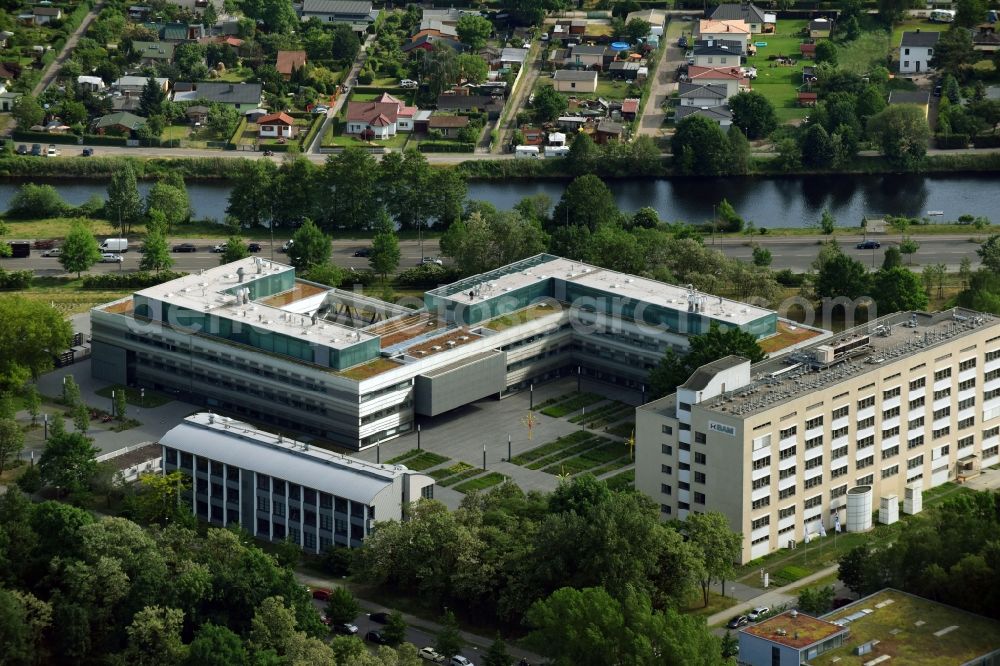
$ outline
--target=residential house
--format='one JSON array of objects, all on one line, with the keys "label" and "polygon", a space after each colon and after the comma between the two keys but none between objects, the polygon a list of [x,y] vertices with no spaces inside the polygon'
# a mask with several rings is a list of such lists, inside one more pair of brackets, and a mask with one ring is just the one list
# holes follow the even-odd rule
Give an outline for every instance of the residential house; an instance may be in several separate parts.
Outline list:
[{"label": "residential house", "polygon": [[[762,9],[751,3],[727,3],[716,6],[708,18],[715,21],[734,20],[743,20],[749,27],[752,34],[758,34],[765,32],[766,16]],[[770,24],[770,31],[774,30],[773,20]]]},{"label": "residential house", "polygon": [[22,70],[21,66],[17,63],[11,62],[0,62],[0,81],[14,81],[19,77]]},{"label": "residential house", "polygon": [[812,42],[804,42],[799,45],[800,54],[803,58],[810,59],[815,59],[816,44]]},{"label": "residential house", "polygon": [[569,60],[569,49],[561,48],[553,48],[548,51],[548,57],[545,59],[544,64],[547,71],[555,70],[564,66]]},{"label": "residential house", "polygon": [[486,95],[456,94],[445,94],[438,95],[436,102],[436,107],[439,111],[462,112],[485,112],[491,120],[498,118],[503,106],[503,101],[501,97]]},{"label": "residential house", "polygon": [[146,119],[128,112],[117,112],[103,116],[97,120],[94,126],[97,134],[101,135],[108,134],[123,135],[127,136],[141,127],[146,124]]},{"label": "residential house", "polygon": [[529,50],[522,48],[503,48],[498,60],[501,68],[512,68],[516,66],[519,68],[523,66],[526,60]]},{"label": "residential house", "polygon": [[556,91],[564,92],[595,93],[597,88],[598,76],[597,72],[593,70],[558,70],[554,73],[553,82]]},{"label": "residential house", "polygon": [[697,37],[702,40],[735,40],[740,42],[745,45],[749,45],[751,38],[751,31],[749,26],[744,20],[723,20],[719,21],[707,19],[702,19],[699,23]]},{"label": "residential house", "polygon": [[112,97],[111,101],[112,105],[112,111],[117,112],[121,111],[136,112],[141,109],[141,101],[140,96],[136,94],[137,95]]},{"label": "residential house", "polygon": [[559,128],[573,132],[577,132],[585,126],[587,122],[587,118],[580,116],[562,116],[557,118],[556,123]]},{"label": "residential house", "polygon": [[545,142],[545,133],[540,127],[530,126],[523,126],[519,128],[524,140],[518,143],[522,145],[535,146],[543,145]]},{"label": "residential house", "polygon": [[[257,83],[194,82],[196,83],[177,83],[172,101],[178,102],[191,101],[226,104],[231,105],[239,111],[243,111],[260,106],[262,99],[262,85]],[[177,92],[177,87],[181,87],[181,91]]]},{"label": "residential house", "polygon": [[638,115],[640,99],[636,98],[627,98],[622,101],[621,112],[622,118],[627,121],[635,120]]},{"label": "residential house", "polygon": [[724,44],[717,44],[713,40],[709,40],[704,44],[696,44],[693,49],[694,65],[705,67],[720,67],[739,66],[741,63],[742,49],[732,49],[728,46]]},{"label": "residential house", "polygon": [[16,100],[21,97],[23,93],[17,92],[5,91],[0,94],[0,112],[8,112],[12,111]]},{"label": "residential house", "polygon": [[464,15],[468,14],[477,16],[481,13],[476,10],[455,8],[454,6],[447,8],[425,8],[422,12],[422,21],[435,21],[453,26],[457,25],[458,20]]},{"label": "residential house", "polygon": [[566,66],[572,67],[576,69],[603,69],[608,51],[607,47],[603,45],[574,45],[571,50],[565,62]]},{"label": "residential house", "polygon": [[345,23],[350,25],[355,32],[364,32],[376,21],[380,10],[374,9],[370,0],[304,0],[300,13],[301,18],[304,22],[314,17],[325,23]]},{"label": "residential house", "polygon": [[0,32],[0,48],[7,48],[9,44],[9,40],[14,36],[14,32],[4,30]]},{"label": "residential house", "polygon": [[915,105],[921,109],[925,118],[928,118],[930,95],[928,91],[912,91],[894,90],[890,92],[888,103],[891,105]]},{"label": "residential house", "polygon": [[454,138],[458,137],[461,130],[469,126],[470,120],[469,116],[447,115],[440,115],[435,113],[429,118],[428,127],[429,130],[438,130],[445,138]]},{"label": "residential house", "polygon": [[456,27],[436,20],[430,20],[424,19],[419,26],[410,36],[410,41],[413,41],[425,35],[433,35],[439,37],[446,37],[458,41],[458,36]]},{"label": "residential house", "polygon": [[384,93],[374,101],[368,102],[352,101],[348,103],[346,118],[346,133],[359,135],[379,139],[389,138],[402,131],[414,131],[414,118],[418,110],[416,107],[409,107],[388,93]]},{"label": "residential house", "polygon": [[797,102],[800,107],[815,107],[818,101],[818,93],[809,91],[799,91],[797,95]]},{"label": "residential house", "polygon": [[162,63],[164,64],[172,62],[174,53],[175,44],[167,42],[157,42],[135,41],[132,44],[132,53],[138,55],[140,65],[154,65]]},{"label": "residential house", "polygon": [[692,83],[680,83],[678,87],[680,106],[705,107],[712,107],[724,104],[728,98],[726,85]]},{"label": "residential house", "polygon": [[189,106],[185,111],[185,115],[190,123],[195,124],[206,124],[209,111],[209,107],[202,105]]},{"label": "residential house", "polygon": [[465,50],[466,46],[457,40],[443,35],[423,34],[416,38],[412,39],[401,47],[402,52],[408,54],[412,53],[418,50],[430,51],[434,49],[435,45],[440,44],[450,47],[457,52],[461,52]]},{"label": "residential house", "polygon": [[259,119],[269,114],[268,109],[258,108],[249,109],[243,112],[244,117],[246,118],[248,123],[257,123]]},{"label": "residential house", "polygon": [[550,132],[547,138],[547,143],[549,146],[560,147],[566,146],[567,137],[566,134],[559,132]]},{"label": "residential house", "polygon": [[552,33],[554,38],[564,39],[567,38],[574,38],[578,39],[585,35],[588,21],[585,19],[564,19],[556,22]]},{"label": "residential house", "polygon": [[666,10],[660,9],[647,9],[630,12],[625,19],[626,24],[634,19],[639,19],[644,20],[650,24],[651,28],[651,34],[661,36],[666,22],[667,14]]},{"label": "residential house", "polygon": [[919,30],[913,31],[907,31],[902,34],[899,55],[899,72],[905,74],[920,73],[930,68],[930,61],[933,56],[935,47],[940,36],[940,32],[923,32]]},{"label": "residential house", "polygon": [[829,38],[833,29],[833,19],[819,18],[811,20],[808,27],[809,35],[812,39]]},{"label": "residential house", "polygon": [[297,50],[293,51],[278,51],[276,58],[276,69],[285,81],[289,81],[295,70],[303,68],[307,61],[306,51],[302,50]]},{"label": "residential house", "polygon": [[[148,81],[148,77],[136,76],[122,76],[111,84],[112,89],[122,93],[127,96],[140,94]],[[169,79],[165,77],[155,77],[155,81],[165,93],[169,88]]]},{"label": "residential house", "polygon": [[259,138],[293,139],[296,133],[295,120],[285,112],[280,112],[260,117],[257,122],[259,129]]},{"label": "residential house", "polygon": [[701,67],[692,65],[688,67],[687,82],[705,85],[717,85],[726,87],[726,99],[736,94],[742,89],[749,89],[750,83],[739,68],[735,67],[727,68],[715,68]]},{"label": "residential house", "polygon": [[803,85],[810,85],[816,83],[818,79],[815,66],[804,66],[801,74]]},{"label": "residential house", "polygon": [[34,6],[31,11],[32,21],[35,25],[45,25],[55,20],[59,20],[63,18],[62,10],[56,7],[48,6]]},{"label": "residential house", "polygon": [[981,51],[989,53],[994,53],[1000,49],[1000,36],[996,32],[996,24],[987,23],[979,25],[973,35],[973,49],[977,51]]},{"label": "residential house", "polygon": [[105,85],[101,77],[86,75],[81,75],[77,77],[77,83],[78,87],[81,91],[92,92],[98,92],[104,90]]},{"label": "residential house", "polygon": [[204,25],[197,23],[171,22],[164,23],[160,22],[147,22],[142,25],[156,34],[161,41],[174,42],[196,41],[205,37]]},{"label": "residential house", "polygon": [[608,119],[601,119],[597,126],[594,139],[596,143],[602,145],[614,141],[619,141],[623,139],[624,127],[622,123],[613,121]]},{"label": "residential house", "polygon": [[637,79],[640,66],[638,62],[630,61],[624,61],[614,60],[608,67],[608,75],[613,79],[633,81]]},{"label": "residential house", "polygon": [[128,18],[133,21],[143,21],[148,18],[149,14],[152,12],[152,8],[147,5],[133,5],[128,8]]},{"label": "residential house", "polygon": [[675,110],[674,120],[676,124],[688,116],[698,116],[707,118],[719,124],[720,128],[727,129],[732,123],[732,115],[727,106],[716,106],[712,107],[706,106],[678,106]]}]

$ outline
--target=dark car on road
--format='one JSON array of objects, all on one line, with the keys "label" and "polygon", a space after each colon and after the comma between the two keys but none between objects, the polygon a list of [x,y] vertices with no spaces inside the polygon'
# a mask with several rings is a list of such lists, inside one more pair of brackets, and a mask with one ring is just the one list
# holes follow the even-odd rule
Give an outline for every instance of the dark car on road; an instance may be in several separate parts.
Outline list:
[{"label": "dark car on road", "polygon": [[83,157],[90,157],[94,155],[94,151],[93,149],[88,147],[89,148],[84,148],[81,153],[82,158]]},{"label": "dark car on road", "polygon": [[25,144],[20,144],[17,149],[17,154],[20,155],[27,155],[29,151],[28,146]]},{"label": "dark car on road", "polygon": [[331,590],[324,588],[313,588],[311,591],[312,597],[317,600],[324,601],[328,601],[331,594]]},{"label": "dark car on road", "polygon": [[43,154],[43,150],[41,144],[33,144],[31,150],[31,156],[40,156]]},{"label": "dark car on road", "polygon": [[749,623],[749,618],[743,614],[738,616],[734,617],[727,623],[727,627],[733,629],[745,626]]},{"label": "dark car on road", "polygon": [[366,633],[365,638],[367,641],[379,644],[384,645],[388,644],[388,640],[381,632],[377,631],[370,631]]},{"label": "dark car on road", "polygon": [[369,614],[369,616],[372,621],[381,624],[387,624],[389,620],[389,614],[385,612],[377,612]]},{"label": "dark car on road", "polygon": [[250,242],[247,246],[247,250],[252,253],[261,252],[262,248],[261,244],[256,242]]},{"label": "dark car on road", "polygon": [[873,240],[866,240],[857,244],[856,249],[876,249],[880,248],[880,242]]},{"label": "dark car on road", "polygon": [[188,243],[184,243],[173,246],[172,251],[175,252],[196,252],[197,248],[194,244]]},{"label": "dark car on road", "polygon": [[369,257],[371,254],[371,248],[360,248],[354,252],[353,257]]},{"label": "dark car on road", "polygon": [[688,44],[688,40],[687,40],[686,36],[681,36],[678,40],[678,47],[683,48],[687,48]]}]

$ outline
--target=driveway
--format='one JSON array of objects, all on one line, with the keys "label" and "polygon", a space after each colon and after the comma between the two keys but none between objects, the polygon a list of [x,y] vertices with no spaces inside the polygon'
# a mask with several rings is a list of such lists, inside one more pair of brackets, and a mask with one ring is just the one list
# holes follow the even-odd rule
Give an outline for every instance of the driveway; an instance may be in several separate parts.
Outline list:
[{"label": "driveway", "polygon": [[356,79],[367,58],[367,49],[374,40],[376,35],[372,34],[366,38],[350,70],[344,80],[342,87],[343,92],[338,97],[333,105],[329,108],[322,126],[314,137],[311,145],[306,147],[303,152],[307,154],[313,153],[318,154],[324,137],[329,127],[346,102],[350,87]]},{"label": "driveway", "polygon": [[667,25],[663,38],[666,44],[662,51],[651,88],[650,94],[638,126],[637,136],[659,136],[663,134],[662,127],[666,118],[664,104],[677,89],[677,84],[674,80],[675,69],[683,62],[684,51],[676,45],[679,32],[677,25],[686,28],[691,26],[692,22],[683,22],[671,20]]}]

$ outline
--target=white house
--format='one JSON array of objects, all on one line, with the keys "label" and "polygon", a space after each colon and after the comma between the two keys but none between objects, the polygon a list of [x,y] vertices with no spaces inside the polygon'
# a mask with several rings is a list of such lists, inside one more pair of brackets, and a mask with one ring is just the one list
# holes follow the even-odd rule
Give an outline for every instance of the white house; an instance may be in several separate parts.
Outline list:
[{"label": "white house", "polygon": [[402,131],[414,131],[414,120],[419,110],[415,107],[407,107],[403,102],[384,92],[379,98],[372,102],[348,102],[346,133],[351,134],[366,135],[370,138],[383,139],[389,138]]},{"label": "white house", "polygon": [[77,83],[80,90],[92,92],[97,92],[102,91],[105,87],[102,77],[86,75],[80,75],[77,79]]},{"label": "white house", "polygon": [[[753,34],[758,34],[764,31],[768,15],[752,3],[725,3],[717,6],[708,17],[714,21],[733,20],[741,20],[747,23]],[[775,20],[771,20],[769,25],[773,29]]]},{"label": "white house", "polygon": [[940,34],[939,32],[924,32],[917,30],[904,32],[901,39],[899,58],[899,72],[906,74],[923,72],[930,68],[929,62],[933,56],[934,50]]},{"label": "white house", "polygon": [[281,138],[290,139],[294,138],[296,129],[293,118],[284,112],[269,114],[258,119],[259,135],[260,138]]},{"label": "white house", "polygon": [[732,115],[727,106],[680,106],[675,109],[675,115],[674,119],[676,123],[689,116],[698,116],[707,118],[718,124],[723,129],[727,129],[732,123]]},{"label": "white house", "polygon": [[702,40],[739,40],[746,46],[751,42],[751,28],[744,20],[719,20],[703,19],[699,22],[698,31],[698,38]]},{"label": "white house", "polygon": [[680,102],[680,106],[709,107],[717,106],[724,104],[727,99],[727,93],[726,86],[713,84],[709,85],[694,83],[680,83],[678,90]]},{"label": "white house", "polygon": [[692,65],[688,69],[688,82],[704,85],[715,85],[724,87],[726,91],[726,99],[736,94],[743,88],[749,88],[749,81],[738,67],[718,68],[701,67]]},{"label": "white house", "polygon": [[737,42],[729,40],[736,48],[732,48],[729,44],[709,40],[704,42],[696,43],[693,49],[694,65],[705,67],[720,67],[739,66],[741,62],[742,50]]}]

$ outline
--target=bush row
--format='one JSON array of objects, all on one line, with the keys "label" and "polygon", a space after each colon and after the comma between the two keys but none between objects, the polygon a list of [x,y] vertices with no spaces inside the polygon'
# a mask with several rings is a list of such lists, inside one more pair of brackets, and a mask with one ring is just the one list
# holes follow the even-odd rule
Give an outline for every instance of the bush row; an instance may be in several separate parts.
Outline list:
[{"label": "bush row", "polygon": [[968,147],[970,137],[966,134],[935,134],[935,146],[940,149],[964,149]]},{"label": "bush row", "polygon": [[475,150],[475,143],[470,143],[439,141],[423,141],[419,143],[419,152],[454,153],[473,153]]},{"label": "bush row", "polygon": [[26,288],[32,283],[33,271],[6,271],[0,267],[0,290],[18,290]]},{"label": "bush row", "polygon": [[485,179],[501,179],[531,177],[561,177],[566,175],[560,171],[561,160],[511,159],[507,160],[467,160],[456,167],[461,175],[468,178]]},{"label": "bush row", "polygon": [[186,179],[198,180],[236,179],[240,174],[245,160],[220,157],[190,158],[186,157],[142,159],[127,157],[97,157],[75,160],[50,160],[27,156],[9,155],[0,158],[0,176],[41,178],[42,177],[71,176],[107,179],[126,162],[130,162],[135,170],[138,179],[156,179],[169,173],[179,173]]},{"label": "bush row", "polygon": [[975,148],[989,148],[1000,147],[1000,134],[992,134],[988,135],[981,135],[973,137],[972,141]]},{"label": "bush row", "polygon": [[115,289],[119,288],[140,289],[149,287],[182,277],[188,273],[169,271],[163,271],[159,273],[153,273],[140,271],[131,273],[116,273],[94,274],[88,275],[83,278],[83,289]]}]

